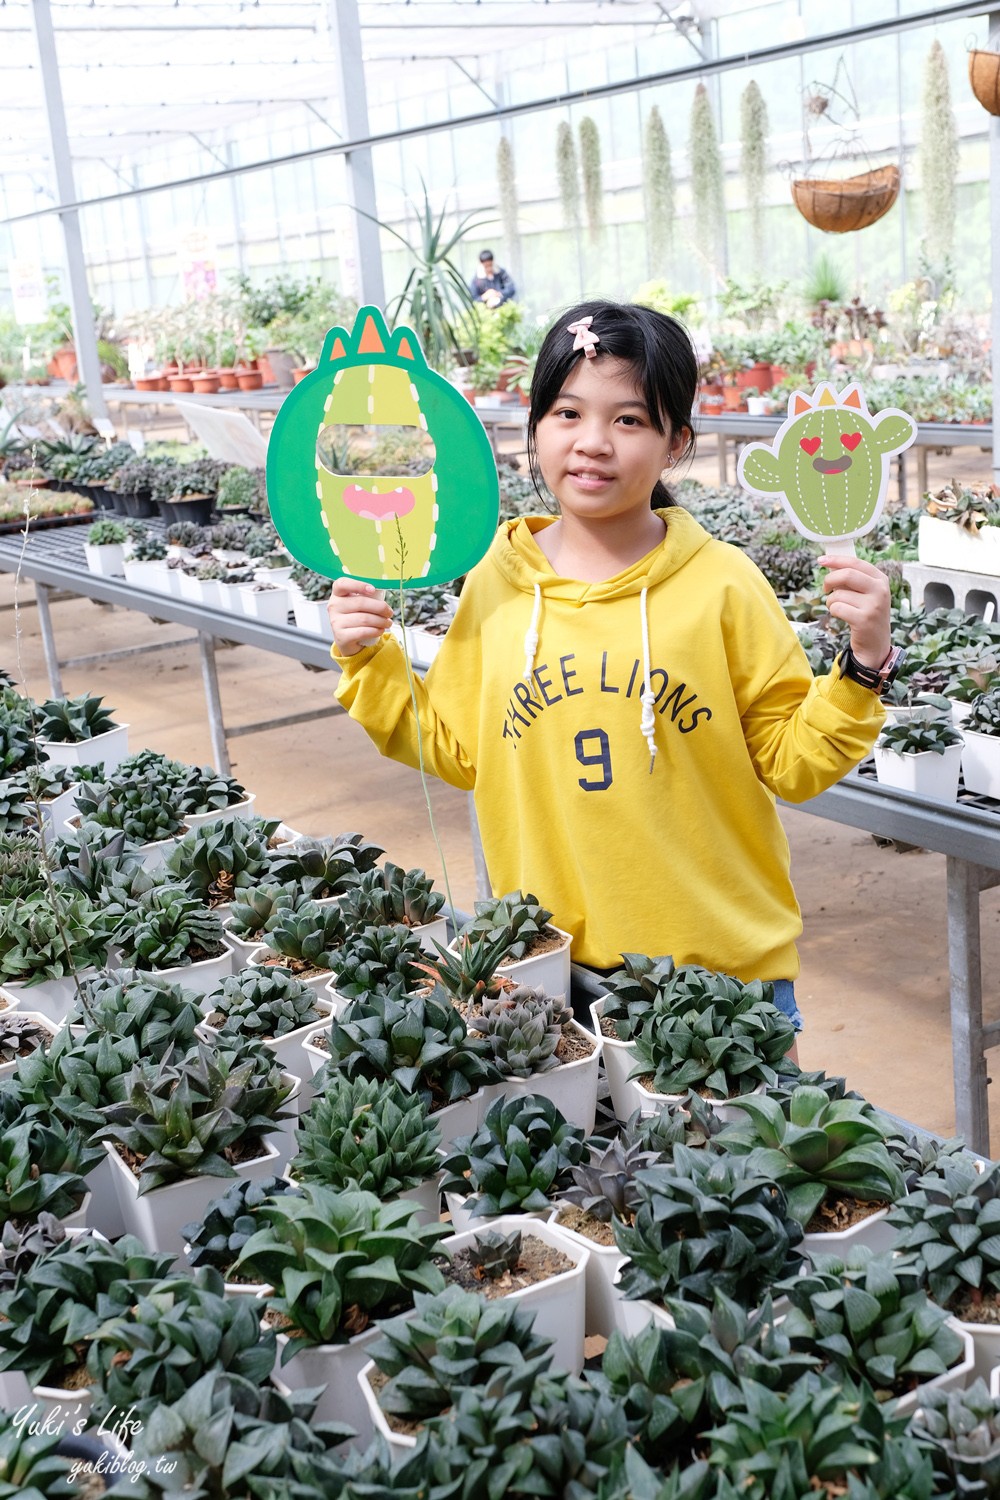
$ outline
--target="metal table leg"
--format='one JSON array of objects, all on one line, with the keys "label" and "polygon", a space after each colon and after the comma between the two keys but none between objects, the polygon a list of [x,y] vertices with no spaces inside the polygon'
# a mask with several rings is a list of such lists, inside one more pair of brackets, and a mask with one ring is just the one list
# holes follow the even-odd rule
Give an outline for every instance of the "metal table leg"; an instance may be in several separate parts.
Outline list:
[{"label": "metal table leg", "polygon": [[950,855],[946,861],[950,995],[956,1129],[974,1151],[989,1156],[990,1143],[985,1048],[1000,1042],[1000,1023],[983,1024],[981,955],[980,948],[980,892],[1000,883],[1000,872],[985,869]]},{"label": "metal table leg", "polygon": [[59,661],[56,648],[49,606],[49,591],[48,586],[36,581],[35,590],[40,630],[51,693],[54,698],[63,697],[63,688]]},{"label": "metal table leg", "polygon": [[718,476],[720,486],[726,486],[728,482],[728,465],[727,461],[728,447],[728,441],[726,435],[720,432],[717,437]]},{"label": "metal table leg", "polygon": [[214,636],[199,632],[199,643],[202,671],[214,765],[222,775],[231,775],[231,769],[219,690],[215,653]]}]

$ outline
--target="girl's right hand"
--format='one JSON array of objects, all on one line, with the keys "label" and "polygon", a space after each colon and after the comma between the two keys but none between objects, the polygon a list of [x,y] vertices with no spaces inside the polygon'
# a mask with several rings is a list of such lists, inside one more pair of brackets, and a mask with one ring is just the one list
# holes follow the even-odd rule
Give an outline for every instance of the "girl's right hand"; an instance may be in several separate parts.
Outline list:
[{"label": "girl's right hand", "polygon": [[327,607],[336,646],[342,656],[352,656],[365,646],[377,642],[389,627],[392,615],[390,606],[373,586],[355,579],[343,577],[334,581]]}]

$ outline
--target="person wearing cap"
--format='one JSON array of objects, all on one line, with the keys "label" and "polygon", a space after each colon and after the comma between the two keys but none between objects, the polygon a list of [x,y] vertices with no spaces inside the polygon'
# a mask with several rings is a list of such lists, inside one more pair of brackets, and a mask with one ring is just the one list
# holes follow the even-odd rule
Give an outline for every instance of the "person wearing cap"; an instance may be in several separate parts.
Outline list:
[{"label": "person wearing cap", "polygon": [[473,300],[481,302],[491,308],[495,308],[516,297],[516,288],[512,278],[506,269],[496,266],[492,250],[484,248],[479,255],[480,273],[472,278],[469,287]]}]

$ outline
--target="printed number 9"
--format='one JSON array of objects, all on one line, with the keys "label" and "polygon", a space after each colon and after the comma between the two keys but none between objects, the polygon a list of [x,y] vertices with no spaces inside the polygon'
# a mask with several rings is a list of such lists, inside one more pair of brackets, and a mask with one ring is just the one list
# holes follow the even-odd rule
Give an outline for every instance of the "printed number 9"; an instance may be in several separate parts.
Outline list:
[{"label": "printed number 9", "polygon": [[[578,762],[583,766],[601,766],[603,775],[601,780],[593,780],[582,777],[578,779],[579,787],[588,792],[608,789],[612,783],[612,772],[609,740],[606,732],[601,729],[579,731],[575,737],[575,751]],[[596,740],[600,748],[595,752],[587,753],[586,742]]]}]

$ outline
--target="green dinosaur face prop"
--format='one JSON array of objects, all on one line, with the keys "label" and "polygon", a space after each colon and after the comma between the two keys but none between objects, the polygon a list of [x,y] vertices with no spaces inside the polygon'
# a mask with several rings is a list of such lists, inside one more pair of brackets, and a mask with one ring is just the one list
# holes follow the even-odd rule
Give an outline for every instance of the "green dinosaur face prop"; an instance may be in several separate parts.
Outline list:
[{"label": "green dinosaur face prop", "polygon": [[865,533],[875,525],[885,500],[890,475],[889,458],[909,447],[917,435],[914,419],[898,409],[886,409],[872,418],[859,385],[852,384],[837,396],[829,384],[820,384],[811,398],[796,391],[789,400],[788,416],[770,445],[752,443],[742,451],[737,468],[738,481],[754,494],[779,496],[797,528],[810,538],[826,542],[846,541]]},{"label": "green dinosaur face prop", "polygon": [[499,486],[493,454],[481,423],[464,397],[426,364],[416,336],[406,327],[390,332],[377,308],[361,308],[351,334],[338,327],[327,334],[318,368],[291,391],[278,413],[268,446],[267,485],[271,516],[288,551],[305,566],[328,577],[352,576],[382,587],[388,582],[421,587],[446,582],[468,571],[486,553],[499,522]]}]

